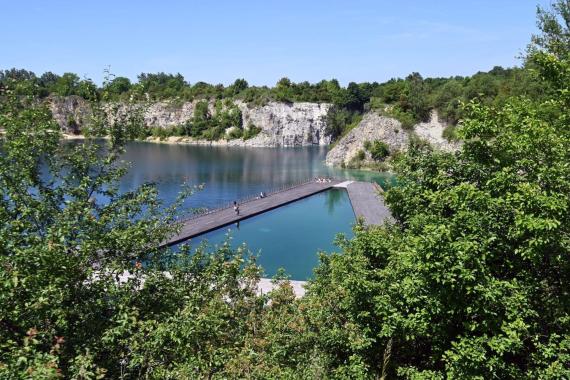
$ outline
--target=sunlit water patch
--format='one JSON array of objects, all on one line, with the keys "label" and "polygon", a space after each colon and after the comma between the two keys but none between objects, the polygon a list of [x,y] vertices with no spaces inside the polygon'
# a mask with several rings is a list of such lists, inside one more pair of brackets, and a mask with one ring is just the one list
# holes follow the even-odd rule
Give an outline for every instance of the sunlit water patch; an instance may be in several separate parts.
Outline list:
[{"label": "sunlit water patch", "polygon": [[339,232],[348,237],[352,236],[351,227],[355,220],[354,214],[346,191],[341,189],[332,189],[243,221],[238,224],[227,226],[195,238],[190,241],[191,246],[195,247],[205,241],[212,246],[223,244],[228,238],[233,247],[237,247],[245,243],[251,252],[260,254],[258,262],[263,268],[267,277],[273,276],[279,268],[283,268],[295,280],[305,280],[311,277],[313,268],[318,264],[318,251],[331,252],[338,248],[333,245],[334,238]]}]

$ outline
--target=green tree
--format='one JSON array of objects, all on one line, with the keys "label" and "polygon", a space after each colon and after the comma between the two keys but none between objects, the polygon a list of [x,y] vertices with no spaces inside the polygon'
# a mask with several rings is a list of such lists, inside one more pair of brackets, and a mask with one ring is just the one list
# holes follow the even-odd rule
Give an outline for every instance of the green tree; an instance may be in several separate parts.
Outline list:
[{"label": "green tree", "polygon": [[406,83],[407,87],[406,91],[405,100],[402,105],[403,109],[408,111],[412,114],[416,121],[422,121],[427,119],[429,115],[428,94],[428,89],[422,77],[419,73],[411,73],[406,79]]},{"label": "green tree", "polygon": [[98,88],[90,79],[86,79],[79,82],[75,91],[77,95],[82,97],[87,100],[98,101]]},{"label": "green tree", "polygon": [[39,79],[40,79],[40,81],[41,85],[48,89],[50,89],[54,86],[55,86],[60,77],[60,76],[52,72],[48,71],[48,72],[43,73]]},{"label": "green tree", "polygon": [[370,153],[373,160],[380,161],[384,160],[385,158],[389,156],[390,152],[389,146],[384,142],[379,140],[375,140],[375,141],[371,143],[369,148],[366,149],[370,152]]},{"label": "green tree", "polygon": [[44,95],[40,88],[38,79],[33,71],[13,68],[8,70],[0,71],[0,89],[6,87],[10,87],[15,94],[24,96],[27,95]]},{"label": "green tree", "polygon": [[570,126],[567,111],[569,105],[570,63],[543,52],[533,57],[544,81],[549,81],[558,91],[552,98],[540,102],[514,97],[499,107],[470,103],[459,131],[464,141],[461,151],[455,154],[437,152],[424,145],[414,145],[397,162],[398,186],[388,191],[386,197],[395,218],[395,224],[377,228],[357,227],[355,239],[340,241],[344,253],[323,258],[305,302],[309,323],[314,332],[314,344],[328,373],[349,373],[354,377],[373,378],[382,374],[407,378],[466,378],[561,379],[570,376],[570,295],[566,290],[570,275],[570,210],[568,198],[570,191]]},{"label": "green tree", "polygon": [[249,363],[248,358],[253,349],[263,357],[264,347],[249,337],[258,336],[267,299],[257,296],[254,290],[260,271],[245,251],[232,251],[228,245],[210,254],[204,247],[191,255],[187,246],[178,253],[156,248],[175,229],[176,205],[165,208],[161,205],[154,186],[146,184],[133,191],[120,193],[117,182],[126,169],[120,162],[125,123],[119,113],[107,123],[110,145],[103,147],[91,140],[72,145],[60,144],[60,133],[48,110],[30,99],[15,96],[9,89],[0,105],[0,127],[7,130],[0,155],[0,331],[0,378],[131,378],[180,378],[218,376],[229,378],[242,377],[257,366],[260,377],[269,358],[261,363]]},{"label": "green tree", "polygon": [[293,87],[294,85],[289,78],[285,77],[279,80],[276,85],[274,91],[276,100],[284,102],[289,102],[293,101]]},{"label": "green tree", "polygon": [[132,85],[130,80],[125,77],[115,77],[107,84],[106,89],[110,94],[112,96],[118,96],[129,91]]},{"label": "green tree", "polygon": [[537,24],[541,33],[533,36],[530,47],[530,51],[541,49],[549,52],[561,59],[567,58],[567,56],[570,52],[570,0],[555,0],[551,5],[550,9],[546,9],[539,6],[537,11],[538,17]]},{"label": "green tree", "polygon": [[80,78],[76,74],[72,73],[64,73],[57,81],[53,88],[53,91],[56,95],[63,96],[75,95],[80,82]]},{"label": "green tree", "polygon": [[184,77],[179,73],[175,75],[162,72],[156,74],[148,73],[141,73],[138,77],[139,82],[145,92],[151,96],[158,99],[171,98],[175,98],[180,96],[188,86],[184,79]]},{"label": "green tree", "polygon": [[244,91],[249,87],[248,83],[245,79],[241,78],[242,79],[236,79],[233,84],[226,89],[226,96],[230,97],[235,96]]}]

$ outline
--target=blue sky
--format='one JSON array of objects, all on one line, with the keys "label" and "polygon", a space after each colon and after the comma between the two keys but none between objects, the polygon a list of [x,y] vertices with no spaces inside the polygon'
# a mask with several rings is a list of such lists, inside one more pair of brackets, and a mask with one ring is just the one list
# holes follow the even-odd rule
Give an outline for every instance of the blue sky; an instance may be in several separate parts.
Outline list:
[{"label": "blue sky", "polygon": [[518,58],[535,30],[536,4],[547,5],[549,0],[431,0],[359,0],[203,1],[77,1],[15,1],[1,0],[2,18],[0,25],[0,70],[14,67],[30,69],[38,73],[51,71],[61,74],[68,71],[100,81],[105,67],[110,65],[112,73],[135,79],[140,72],[180,72],[191,83],[202,81],[227,84],[241,76],[254,85],[273,85],[279,78],[286,76],[295,81],[315,81],[336,78],[341,82],[383,81],[416,71],[425,76],[468,75],[497,65],[510,66],[521,64]]}]

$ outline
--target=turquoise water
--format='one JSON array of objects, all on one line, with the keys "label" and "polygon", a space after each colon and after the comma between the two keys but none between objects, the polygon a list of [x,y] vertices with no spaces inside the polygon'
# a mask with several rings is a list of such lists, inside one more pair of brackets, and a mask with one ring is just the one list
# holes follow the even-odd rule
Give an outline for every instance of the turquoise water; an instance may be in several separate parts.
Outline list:
[{"label": "turquoise water", "polygon": [[[184,182],[193,185],[203,184],[205,188],[189,198],[182,207],[181,214],[188,213],[197,208],[211,208],[281,186],[320,176],[370,181],[375,181],[382,185],[393,180],[389,174],[365,171],[343,170],[327,167],[324,162],[328,148],[315,146],[295,148],[248,148],[158,144],[141,142],[130,142],[127,147],[124,159],[131,162],[131,168],[120,184],[123,191],[129,191],[144,183],[151,182],[155,183],[165,204],[172,203],[180,191]],[[246,242],[251,252],[260,253],[258,261],[264,269],[266,276],[273,276],[279,267],[283,267],[292,279],[301,280],[307,279],[318,262],[317,254],[320,250],[330,252],[336,250],[332,242],[338,232],[352,237],[351,229],[355,217],[345,190],[330,190],[241,222],[238,229],[235,225],[211,232],[191,241],[193,247],[206,240],[213,246],[220,244],[229,236],[234,247]]]},{"label": "turquoise water", "polygon": [[338,233],[342,233],[348,237],[352,236],[351,228],[356,218],[345,189],[332,189],[243,221],[236,225],[228,226],[193,239],[189,242],[193,248],[205,240],[212,246],[219,245],[228,239],[234,248],[246,243],[249,250],[255,254],[259,254],[258,263],[264,268],[266,277],[272,277],[281,266],[295,280],[305,280],[311,277],[312,269],[318,264],[318,251],[331,252],[338,248],[333,245],[333,240]]}]

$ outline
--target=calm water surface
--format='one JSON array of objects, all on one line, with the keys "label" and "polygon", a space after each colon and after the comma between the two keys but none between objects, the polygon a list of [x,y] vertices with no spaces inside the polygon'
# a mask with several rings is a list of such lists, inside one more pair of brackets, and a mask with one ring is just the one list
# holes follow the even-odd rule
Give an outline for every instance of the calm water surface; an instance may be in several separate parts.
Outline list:
[{"label": "calm water surface", "polygon": [[333,176],[338,178],[377,181],[382,185],[392,177],[386,174],[363,171],[333,169],[324,165],[327,147],[269,148],[214,147],[207,146],[175,145],[139,142],[132,142],[128,145],[124,159],[132,163],[132,168],[122,182],[123,189],[128,190],[147,182],[155,182],[163,199],[168,203],[173,201],[179,192],[184,181],[194,185],[205,184],[204,190],[192,196],[187,203],[187,207],[213,207],[265,191],[269,191],[273,188],[320,176]]},{"label": "calm water surface", "polygon": [[223,244],[228,238],[234,248],[246,243],[247,249],[258,256],[258,262],[263,268],[267,277],[272,277],[281,266],[295,280],[305,280],[311,277],[312,270],[318,264],[318,251],[331,252],[338,248],[333,245],[333,239],[339,232],[348,237],[352,236],[351,226],[355,219],[353,211],[346,191],[342,189],[332,189],[257,216],[203,235],[190,241],[192,248],[206,240],[212,246]]},{"label": "calm water surface", "polygon": [[[121,183],[122,190],[127,191],[147,182],[156,182],[161,197],[166,204],[174,202],[184,182],[194,185],[203,184],[205,188],[189,198],[184,205],[184,211],[205,207],[211,208],[281,186],[320,176],[328,176],[345,179],[375,181],[383,185],[392,179],[389,175],[371,172],[333,169],[324,165],[327,147],[273,148],[253,148],[176,145],[136,142],[131,142],[127,147],[124,159],[131,162],[132,167]],[[212,245],[220,244],[229,237],[234,247],[246,243],[251,252],[260,253],[258,262],[262,265],[267,276],[273,275],[282,266],[293,279],[304,280],[311,276],[312,270],[318,262],[317,253],[321,250],[329,252],[335,250],[333,240],[337,233],[343,233],[348,236],[352,235],[351,228],[355,217],[345,190],[331,190],[241,222],[238,229],[235,225],[211,232],[191,241],[192,247],[206,240]]]}]

